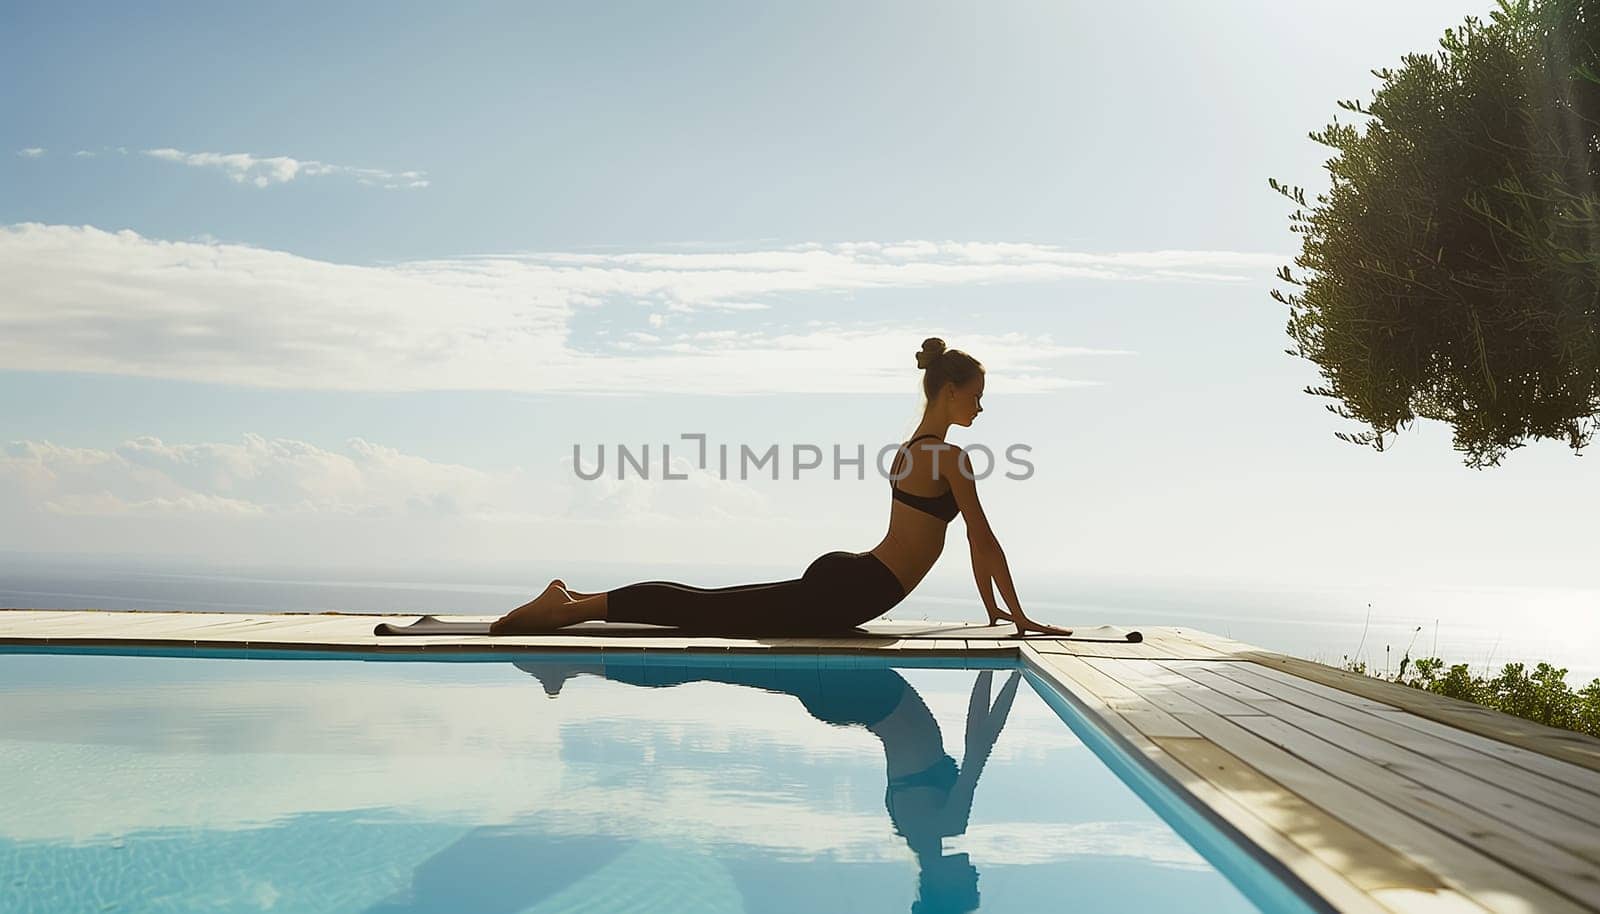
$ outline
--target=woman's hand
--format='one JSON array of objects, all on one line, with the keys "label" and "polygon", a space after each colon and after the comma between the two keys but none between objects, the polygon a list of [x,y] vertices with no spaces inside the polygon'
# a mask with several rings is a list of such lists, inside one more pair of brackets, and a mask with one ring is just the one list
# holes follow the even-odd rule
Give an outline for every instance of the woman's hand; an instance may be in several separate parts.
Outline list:
[{"label": "woman's hand", "polygon": [[[1029,632],[1066,637],[1072,634],[1071,630],[1045,624],[1030,619],[1021,608],[1003,552],[996,542],[985,545],[975,540],[972,546],[972,559],[975,576],[979,583],[979,592],[986,609],[990,626],[999,624],[1001,620],[1010,621],[1016,626],[1016,635],[1021,636]],[[998,607],[993,591],[996,586],[999,590],[1010,612],[1003,611]]]},{"label": "woman's hand", "polygon": [[969,701],[963,761],[963,768],[975,761],[980,766],[987,760],[1008,716],[1021,680],[1020,670],[1012,670],[993,705],[989,702],[993,677],[991,670],[983,670],[976,679]]},{"label": "woman's hand", "polygon": [[[975,579],[991,625],[999,624],[1002,619],[1016,624],[1018,637],[1030,631],[1062,637],[1071,636],[1071,630],[1045,625],[1029,619],[1021,609],[1003,551],[989,524],[978,500],[974,476],[967,474],[971,463],[963,463],[964,471],[951,475],[951,489],[966,521]],[[992,590],[996,585],[999,589],[1010,612],[999,609]],[[961,459],[966,460],[966,453],[962,452]]]}]

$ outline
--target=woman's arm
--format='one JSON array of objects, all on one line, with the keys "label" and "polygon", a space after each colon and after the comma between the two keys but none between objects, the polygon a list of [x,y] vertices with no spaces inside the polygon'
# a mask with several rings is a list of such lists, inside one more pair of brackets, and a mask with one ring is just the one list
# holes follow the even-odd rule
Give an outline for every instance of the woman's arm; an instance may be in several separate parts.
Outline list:
[{"label": "woman's arm", "polygon": [[[991,625],[1004,618],[1016,623],[1018,636],[1029,630],[1051,634],[1070,635],[1072,631],[1034,622],[1022,611],[1005,555],[984,513],[976,491],[976,482],[969,455],[964,450],[958,454],[958,471],[950,475],[952,491],[966,523],[975,579]],[[997,607],[992,586],[997,585],[1010,613],[1003,612]]]},{"label": "woman's arm", "polygon": [[976,678],[969,701],[964,750],[956,785],[952,790],[953,808],[959,811],[961,825],[953,834],[964,833],[976,785],[998,737],[1006,722],[1021,680],[1020,670],[1013,670],[991,707],[992,670],[984,670]]},{"label": "woman's arm", "polygon": [[957,450],[957,471],[950,474],[951,489],[965,522],[971,555],[972,567],[980,597],[985,607],[991,625],[996,624],[1001,618],[1011,618],[997,607],[992,585],[998,566],[1004,566],[1004,555],[988,521],[978,498],[969,456],[963,451]]}]

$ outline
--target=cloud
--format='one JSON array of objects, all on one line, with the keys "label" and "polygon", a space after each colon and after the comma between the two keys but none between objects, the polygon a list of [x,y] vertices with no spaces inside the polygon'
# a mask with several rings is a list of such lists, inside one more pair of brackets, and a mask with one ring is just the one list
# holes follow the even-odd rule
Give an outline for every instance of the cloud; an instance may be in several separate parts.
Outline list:
[{"label": "cloud", "polygon": [[[136,437],[109,449],[63,447],[47,441],[18,440],[0,447],[0,508],[7,517],[87,519],[168,517],[212,520],[353,519],[367,521],[450,521],[534,524],[578,517],[589,523],[681,523],[686,516],[708,523],[762,516],[770,509],[765,495],[738,480],[718,478],[714,461],[705,471],[691,464],[692,445],[686,444],[672,457],[673,482],[662,480],[660,448],[652,449],[648,480],[632,470],[620,481],[612,471],[596,479],[581,479],[574,470],[570,450],[538,475],[519,468],[494,471],[435,461],[355,437],[334,450],[298,440],[247,434],[238,442],[169,443],[153,436]],[[597,453],[593,447],[584,450],[582,468],[592,475]]]},{"label": "cloud", "polygon": [[852,318],[856,298],[905,290],[977,290],[1008,283],[1061,288],[1076,282],[1238,283],[1269,272],[1278,256],[1217,251],[1077,252],[1035,244],[930,242],[814,244],[744,252],[529,253],[368,265],[339,264],[240,244],[159,240],[89,227],[25,224],[0,228],[0,272],[7,276],[9,293],[0,300],[0,362],[15,370],[96,372],[272,388],[360,390],[505,390],[527,392],[745,394],[839,392],[903,393],[909,386],[907,346],[938,334],[1002,369],[989,377],[990,392],[1039,392],[1098,382],[1063,371],[1063,360],[1131,354],[1125,349],[1058,342],[1049,334],[941,326],[936,314],[925,314],[913,331],[903,319],[867,321]]},{"label": "cloud", "polygon": [[430,183],[423,171],[396,171],[340,165],[283,156],[260,156],[249,153],[187,152],[172,147],[143,150],[145,156],[194,167],[219,169],[237,183],[246,183],[263,188],[292,181],[300,177],[314,177],[334,175],[354,178],[360,184],[390,189],[427,187]]},{"label": "cloud", "polygon": [[354,437],[336,452],[291,439],[270,439],[250,433],[239,443],[170,444],[153,437],[137,437],[110,449],[69,448],[39,441],[17,441],[0,450],[0,483],[21,492],[26,506],[58,515],[81,516],[189,514],[252,516],[295,514],[386,516],[457,514],[490,509],[515,480],[456,465],[437,463]]},{"label": "cloud", "polygon": [[[658,562],[702,562],[708,549],[736,555],[736,545],[765,544],[758,561],[785,557],[762,533],[792,531],[793,521],[774,509],[774,484],[719,477],[715,457],[704,471],[691,464],[691,447],[672,447],[672,481],[662,478],[660,446],[651,447],[649,479],[632,470],[618,481],[614,450],[600,479],[582,479],[572,470],[571,443],[556,440],[529,453],[524,465],[488,468],[445,462],[355,437],[335,446],[250,434],[234,441],[173,442],[143,435],[110,447],[71,447],[37,439],[0,445],[0,550],[136,552],[147,555],[265,556],[305,564],[439,565],[455,562],[511,562],[649,554]],[[593,445],[586,445],[581,466],[592,473],[595,462]]]},{"label": "cloud", "polygon": [[[90,843],[167,829],[226,830],[263,827],[309,813],[356,813],[380,808],[401,819],[461,826],[522,826],[555,836],[602,835],[747,848],[770,854],[866,862],[904,862],[907,853],[883,807],[884,749],[865,728],[827,725],[810,717],[792,696],[705,681],[654,689],[579,675],[550,703],[526,675],[502,663],[475,664],[440,674],[419,664],[382,664],[383,676],[308,668],[289,675],[266,670],[188,678],[116,689],[70,685],[13,688],[0,711],[0,741],[15,774],[0,798],[0,838],[16,842]],[[1016,866],[1121,856],[1180,870],[1205,866],[1193,849],[1129,794],[1122,809],[1096,804],[1117,818],[1075,820],[1059,801],[1042,805],[1052,816],[979,817],[945,847]],[[1042,703],[1024,692],[1007,723],[984,779],[1043,772],[1089,753]],[[961,733],[970,674],[942,670],[938,680],[916,677],[916,686],[950,736]],[[804,787],[771,770],[775,759],[814,773]],[[591,764],[594,756],[638,761],[620,778],[613,766]],[[62,777],[62,772],[92,771],[94,779]]]},{"label": "cloud", "polygon": [[38,158],[43,156],[47,153],[47,149],[39,147],[30,147],[17,150],[17,156],[25,158]]}]

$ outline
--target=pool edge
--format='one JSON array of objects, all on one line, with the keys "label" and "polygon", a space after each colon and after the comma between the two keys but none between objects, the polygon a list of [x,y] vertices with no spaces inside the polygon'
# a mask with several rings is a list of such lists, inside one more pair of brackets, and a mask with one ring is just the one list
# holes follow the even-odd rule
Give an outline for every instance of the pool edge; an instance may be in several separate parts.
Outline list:
[{"label": "pool edge", "polygon": [[[1284,894],[1313,911],[1331,914],[1354,910],[1382,910],[1375,905],[1342,907],[1311,886],[1292,862],[1270,852],[1162,766],[1160,760],[1128,737],[1114,712],[1096,697],[1075,687],[1060,671],[1053,669],[1036,649],[1023,644],[1018,651],[1018,662],[1034,682],[1044,685],[1070,711],[1069,715],[1052,708],[1082,740],[1085,734],[1072,724],[1075,714],[1103,744],[1097,746],[1094,739],[1084,739],[1085,745],[1171,827],[1253,903],[1265,910],[1277,910]],[[1229,860],[1223,848],[1215,848],[1207,829],[1233,848],[1245,853],[1267,878],[1263,880]]]}]

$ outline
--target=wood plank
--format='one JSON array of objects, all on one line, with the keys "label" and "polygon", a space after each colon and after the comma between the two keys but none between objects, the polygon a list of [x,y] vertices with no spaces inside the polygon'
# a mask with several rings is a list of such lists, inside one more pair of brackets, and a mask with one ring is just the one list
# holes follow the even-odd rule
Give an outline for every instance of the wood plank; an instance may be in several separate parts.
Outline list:
[{"label": "wood plank", "polygon": [[1178,674],[1203,683],[1208,687],[1248,705],[1259,706],[1280,700],[1246,684],[1234,681],[1225,674],[1231,667],[1251,667],[1250,662],[1231,664],[1180,660],[1161,662],[1163,667]]},{"label": "wood plank", "polygon": [[[1441,795],[1433,802],[1458,803],[1476,813],[1483,813],[1503,823],[1499,831],[1508,838],[1555,855],[1569,854],[1586,859],[1591,865],[1600,866],[1600,830],[1590,825],[1596,819],[1581,820],[1558,808],[1544,805],[1512,792],[1491,779],[1477,777],[1437,762],[1427,755],[1387,741],[1365,730],[1286,701],[1274,707],[1272,717],[1320,738],[1343,750],[1376,763],[1387,771],[1407,779],[1424,790]],[[1240,725],[1251,728],[1247,721]]]},{"label": "wood plank", "polygon": [[1105,657],[1118,656],[1122,650],[1121,646],[1091,642],[1076,642],[1057,640],[1043,642],[1039,649],[1043,652],[1082,657]]},{"label": "wood plank", "polygon": [[[885,643],[884,639],[816,638],[779,638],[768,641],[775,647],[784,645],[802,646],[810,650],[821,652],[849,651],[854,652],[875,650],[877,645]],[[706,639],[696,639],[697,643]]]},{"label": "wood plank", "polygon": [[[1254,667],[1254,671],[1303,690],[1357,709],[1376,712],[1388,712],[1404,710],[1401,706],[1391,701],[1382,701],[1365,694],[1352,691],[1333,684],[1305,677],[1296,672],[1276,668],[1272,665],[1251,661],[1248,665]],[[1347,674],[1353,677],[1357,674]]]},{"label": "wood plank", "polygon": [[248,643],[265,642],[288,644],[335,644],[348,645],[374,643],[377,639],[372,633],[370,626],[364,626],[360,629],[338,624],[339,620],[299,619],[282,624],[246,630],[250,636]]},{"label": "wood plank", "polygon": [[1116,642],[1075,641],[1067,639],[1053,639],[1031,638],[1026,641],[1032,648],[1041,652],[1086,657],[1157,660],[1176,659],[1183,656],[1182,652],[1165,645],[1151,645],[1146,642],[1125,643]]},{"label": "wood plank", "polygon": [[971,638],[1004,637],[1013,630],[1010,626],[991,626],[984,623],[970,622],[955,623],[945,622],[925,622],[925,637],[966,639]]},{"label": "wood plank", "polygon": [[[1530,839],[1468,803],[1434,791],[1397,774],[1379,764],[1281,720],[1266,716],[1236,717],[1229,722],[1337,776],[1342,781],[1429,826],[1520,874],[1519,884],[1537,883],[1562,895],[1565,900],[1600,910],[1600,880],[1592,863],[1548,842]],[[1482,888],[1466,887],[1482,901]],[[1458,870],[1451,874],[1461,879],[1465,874]]]},{"label": "wood plank", "polygon": [[187,640],[196,643],[216,642],[227,643],[248,640],[251,635],[257,632],[270,631],[275,624],[273,620],[256,618],[243,618],[235,621],[217,622],[195,628],[187,634]]},{"label": "wood plank", "polygon": [[1109,678],[1137,691],[1141,698],[1158,708],[1181,719],[1188,715],[1208,713],[1203,706],[1174,689],[1164,686],[1153,680],[1134,662],[1121,658],[1085,658],[1085,662]]},{"label": "wood plank", "polygon": [[[1271,678],[1286,685],[1352,706],[1408,712],[1395,719],[1411,727],[1497,756],[1592,794],[1600,795],[1600,771],[1571,758],[1543,750],[1548,748],[1559,751],[1559,747],[1540,737],[1545,734],[1567,734],[1562,731],[1529,722],[1486,708],[1436,696],[1403,686],[1387,684],[1391,690],[1435,698],[1452,706],[1461,706],[1473,716],[1460,718],[1473,727],[1456,725],[1436,714],[1427,713],[1427,707],[1401,709],[1400,704],[1363,704],[1371,700],[1346,693],[1333,686],[1308,680],[1274,667],[1251,663],[1247,668],[1253,673]],[[1523,736],[1497,731],[1502,724],[1509,726],[1524,725],[1518,730]]]},{"label": "wood plank", "polygon": [[[1211,720],[1189,720],[1206,737],[1319,808],[1387,846],[1492,911],[1513,914],[1549,911],[1577,911],[1585,909],[1569,898],[1507,866],[1467,842],[1444,834],[1402,812],[1399,808],[1354,787],[1307,760],[1287,752],[1232,721],[1213,715]],[[1267,721],[1266,717],[1246,717],[1238,721]]]},{"label": "wood plank", "polygon": [[1233,639],[1196,629],[1177,627],[1171,630],[1175,636],[1204,647],[1222,657],[1234,657],[1246,652],[1260,651],[1261,648]]},{"label": "wood plank", "polygon": [[[1400,764],[1430,773],[1440,769],[1469,776],[1538,804],[1514,815],[1531,823],[1543,823],[1551,816],[1582,828],[1582,844],[1600,845],[1600,835],[1588,823],[1600,822],[1600,798],[1559,778],[1546,776],[1501,758],[1412,726],[1416,721],[1431,723],[1402,711],[1374,713],[1362,711],[1295,688],[1272,677],[1261,675],[1254,664],[1235,664],[1219,669],[1209,665],[1174,666],[1190,679],[1255,693],[1256,701],[1239,694],[1240,699],[1282,719],[1307,719],[1305,713],[1352,729],[1364,746],[1367,739],[1379,739],[1409,753]],[[1280,709],[1286,703],[1302,710],[1298,715]],[[1365,754],[1376,759],[1381,749],[1369,747]],[[1566,766],[1574,772],[1591,773],[1575,766]],[[1473,785],[1450,779],[1466,790]],[[1350,749],[1355,743],[1343,742]]]},{"label": "wood plank", "polygon": [[1337,669],[1305,660],[1267,652],[1252,652],[1246,657],[1260,664],[1349,694],[1392,704],[1414,714],[1600,772],[1600,739],[1582,734],[1548,727],[1468,703]]},{"label": "wood plank", "polygon": [[267,614],[211,614],[207,613],[197,619],[191,627],[193,631],[213,630],[226,627],[236,627],[244,625],[266,624],[275,621],[278,617]]},{"label": "wood plank", "polygon": [[913,637],[912,638],[896,639],[895,646],[889,649],[894,653],[927,657],[936,655],[939,651],[938,644],[940,639]]},{"label": "wood plank", "polygon": [[1397,911],[1403,910],[1417,914],[1465,914],[1469,912],[1481,912],[1486,910],[1467,897],[1449,890],[1431,891],[1403,888],[1382,888],[1373,890],[1369,893],[1378,903]]},{"label": "wood plank", "polygon": [[1143,641],[1128,645],[1132,653],[1145,658],[1153,657],[1158,658],[1176,659],[1186,655],[1187,650],[1164,631],[1153,629],[1149,631],[1143,631]]},{"label": "wood plank", "polygon": [[[1319,840],[1309,849],[1273,827],[1258,814],[1265,806],[1249,796],[1233,793],[1225,782],[1218,784],[1197,771],[1180,762],[1111,707],[1085,681],[1073,678],[1089,669],[1088,681],[1101,673],[1074,658],[1028,650],[1022,655],[1026,663],[1054,686],[1076,698],[1095,715],[1096,722],[1117,735],[1212,812],[1281,863],[1339,911],[1366,914],[1384,911],[1424,914],[1424,908],[1384,908],[1320,855],[1329,852]],[[1314,818],[1306,826],[1315,835]],[[1388,881],[1403,885],[1403,878]],[[1278,796],[1294,796],[1284,790]]]},{"label": "wood plank", "polygon": [[[1279,744],[1278,733],[1261,733],[1256,725],[1280,723],[1264,715],[1243,715],[1232,719],[1210,712],[1176,691],[1163,689],[1155,680],[1139,680],[1140,694],[1193,730],[1327,812],[1427,868],[1456,891],[1465,893],[1493,911],[1520,912],[1545,909],[1582,910],[1573,898],[1501,862],[1502,847],[1495,847],[1493,857],[1471,835],[1455,830],[1448,834],[1408,815],[1417,805],[1409,798],[1394,798],[1408,781],[1326,743],[1324,752],[1289,753]],[[1114,678],[1126,667],[1134,680],[1141,675],[1125,661],[1105,659],[1084,661]],[[1378,776],[1363,777],[1361,790],[1347,781],[1351,760],[1375,770]],[[1374,787],[1386,797],[1382,803],[1365,788]],[[1566,887],[1575,881],[1556,875]]]},{"label": "wood plank", "polygon": [[969,639],[964,641],[966,650],[981,656],[1003,657],[1009,654],[1015,654],[1018,650],[1018,645],[1011,643],[1007,643],[986,639],[973,640]]},{"label": "wood plank", "polygon": [[45,637],[60,631],[81,629],[83,622],[76,614],[62,612],[18,610],[7,610],[0,613],[0,636],[11,637]]},{"label": "wood plank", "polygon": [[1096,666],[1109,674],[1126,682],[1137,682],[1164,692],[1174,692],[1203,709],[1226,716],[1265,713],[1261,708],[1243,702],[1185,677],[1167,668],[1160,661],[1119,659],[1094,662]]},{"label": "wood plank", "polygon": [[[534,635],[504,636],[462,636],[450,640],[454,642],[469,641],[485,650],[510,649],[538,652],[553,652],[583,650],[592,651],[602,651],[612,650],[631,654],[646,649],[649,638],[614,638],[596,635],[562,636]],[[727,645],[707,643],[702,646],[697,642],[696,649],[717,652],[727,650]],[[375,642],[391,643],[399,639],[389,637],[373,637]]]},{"label": "wood plank", "polygon": [[[166,628],[184,625],[201,614],[194,614],[167,612],[138,612],[117,611],[105,613],[104,618],[92,618],[78,617],[81,622],[93,621],[96,628],[108,627],[114,630],[146,630]],[[208,613],[203,616],[213,615]]]},{"label": "wood plank", "polygon": [[1140,704],[1145,700],[1127,685],[1097,668],[1084,658],[1062,653],[1040,653],[1039,662],[1054,669],[1060,670],[1073,679],[1075,683],[1091,691],[1104,702],[1121,701]]},{"label": "wood plank", "polygon": [[1386,890],[1411,892],[1411,897],[1397,904],[1396,910],[1428,910],[1443,909],[1482,912],[1486,910],[1445,885],[1425,869],[1345,823],[1330,816],[1206,739],[1177,740],[1155,739],[1156,743],[1190,768],[1233,795],[1242,798],[1259,817],[1367,892]]},{"label": "wood plank", "polygon": [[1173,659],[1215,661],[1229,659],[1228,656],[1206,646],[1185,641],[1175,639],[1166,641],[1163,645],[1171,654]]},{"label": "wood plank", "polygon": [[93,625],[85,625],[82,619],[71,620],[67,625],[49,627],[43,634],[52,643],[69,644],[83,642],[100,642],[122,640],[138,641],[151,640],[177,640],[174,621],[162,614],[110,612],[105,615],[112,617],[104,620],[95,619]]},{"label": "wood plank", "polygon": [[867,623],[861,627],[875,636],[899,639],[904,638],[936,638],[957,636],[966,627],[960,624],[923,621],[880,621]]},{"label": "wood plank", "polygon": [[1102,702],[1122,715],[1147,735],[1172,738],[1195,737],[1195,733],[1175,718],[1153,706],[1133,690],[1089,665],[1083,658],[1062,654],[1041,654],[1044,664],[1063,671],[1085,687],[1091,689]]},{"label": "wood plank", "polygon": [[1162,659],[1219,659],[1225,655],[1204,643],[1185,637],[1180,629],[1169,627],[1140,628],[1144,636],[1144,643],[1159,645],[1163,650]]},{"label": "wood plank", "polygon": [[769,638],[768,643],[773,651],[796,653],[816,653],[827,645],[826,639],[820,639],[800,637]]}]

